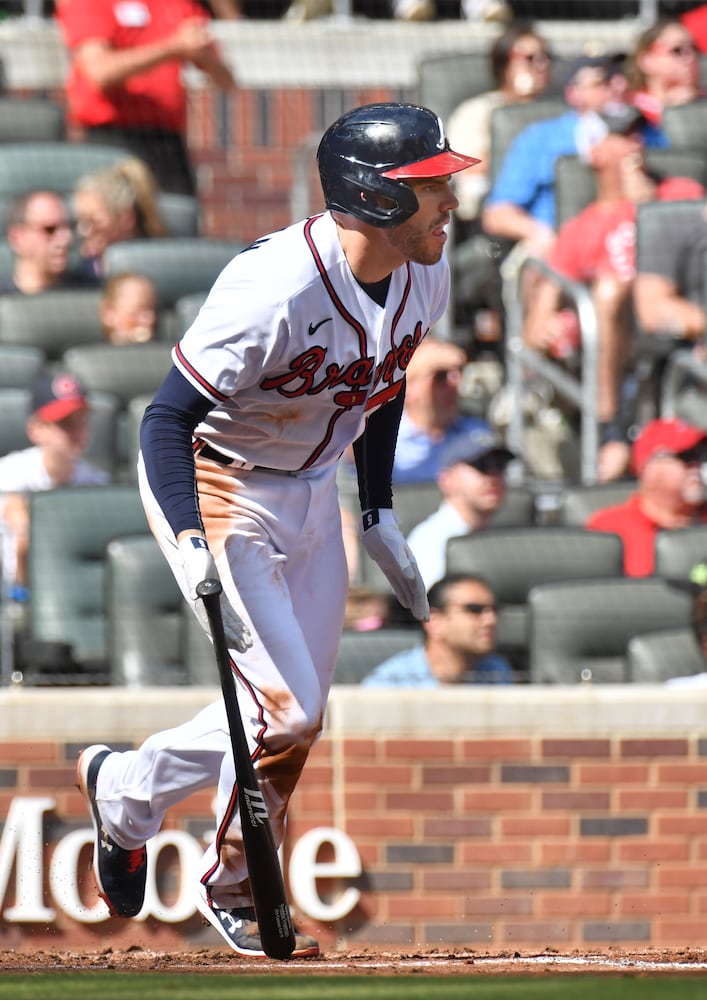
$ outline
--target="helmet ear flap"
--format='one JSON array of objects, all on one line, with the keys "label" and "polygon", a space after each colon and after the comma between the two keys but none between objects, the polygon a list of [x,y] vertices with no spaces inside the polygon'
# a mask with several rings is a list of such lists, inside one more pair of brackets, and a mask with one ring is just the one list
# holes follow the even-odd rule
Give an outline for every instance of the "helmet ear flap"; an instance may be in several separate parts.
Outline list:
[{"label": "helmet ear flap", "polygon": [[410,218],[419,208],[418,200],[413,190],[405,183],[384,178],[372,171],[366,171],[366,175],[354,179],[344,178],[349,187],[358,189],[361,202],[361,219],[382,228],[391,227],[398,225]]}]

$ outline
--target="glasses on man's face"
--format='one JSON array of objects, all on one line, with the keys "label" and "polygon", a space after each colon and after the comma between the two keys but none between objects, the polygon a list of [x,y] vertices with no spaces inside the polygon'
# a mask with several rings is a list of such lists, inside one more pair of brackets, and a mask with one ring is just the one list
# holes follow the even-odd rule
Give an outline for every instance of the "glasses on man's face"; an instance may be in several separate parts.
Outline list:
[{"label": "glasses on man's face", "polygon": [[504,456],[492,454],[481,456],[481,457],[468,464],[478,471],[485,475],[501,475],[505,473],[508,462]]},{"label": "glasses on man's face", "polygon": [[461,368],[438,369],[432,372],[432,380],[433,384],[438,386],[450,383],[450,381],[455,382],[461,377]]},{"label": "glasses on man's face", "polygon": [[546,53],[541,51],[531,52],[525,52],[512,50],[511,55],[511,60],[519,62],[523,61],[526,65],[538,68],[543,68],[547,67],[550,61],[550,56]]},{"label": "glasses on man's face", "polygon": [[696,464],[701,464],[707,461],[707,452],[703,446],[698,446],[676,454],[673,456],[675,457],[685,464],[691,465]]},{"label": "glasses on man's face", "polygon": [[448,604],[447,608],[455,607],[467,613],[479,616],[485,613],[497,613],[497,607],[495,603],[465,602],[467,603]]}]

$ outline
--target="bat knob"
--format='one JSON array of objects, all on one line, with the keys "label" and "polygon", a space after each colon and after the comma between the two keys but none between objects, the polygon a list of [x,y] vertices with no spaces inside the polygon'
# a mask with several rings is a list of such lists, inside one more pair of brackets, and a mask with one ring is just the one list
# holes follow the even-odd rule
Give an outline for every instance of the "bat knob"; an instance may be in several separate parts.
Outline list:
[{"label": "bat knob", "polygon": [[203,598],[214,596],[220,594],[222,590],[222,586],[219,580],[215,579],[206,579],[197,584],[196,589],[196,593],[198,597]]}]

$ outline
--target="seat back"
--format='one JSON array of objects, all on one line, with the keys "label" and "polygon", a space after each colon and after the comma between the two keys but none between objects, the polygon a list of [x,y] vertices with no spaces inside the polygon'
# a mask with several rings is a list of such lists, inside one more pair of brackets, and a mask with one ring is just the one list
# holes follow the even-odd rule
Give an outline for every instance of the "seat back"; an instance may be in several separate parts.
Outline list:
[{"label": "seat back", "polygon": [[0,160],[0,200],[5,201],[23,192],[37,188],[48,188],[66,196],[71,194],[77,181],[83,174],[103,169],[132,154],[124,147],[78,142],[51,141],[33,142],[20,141],[3,144]]},{"label": "seat back", "polygon": [[334,684],[358,684],[376,667],[390,657],[401,651],[412,648],[420,643],[422,639],[421,630],[413,627],[395,627],[390,626],[368,632],[361,632],[353,630],[346,630],[342,633],[334,676]]},{"label": "seat back", "polygon": [[153,395],[162,382],[171,365],[171,345],[156,341],[143,344],[133,344],[118,346],[104,343],[77,346],[67,350],[62,357],[62,367],[74,374],[89,391],[108,393],[116,397],[123,409],[132,398],[142,395]]},{"label": "seat back", "polygon": [[490,176],[493,181],[497,177],[509,147],[519,132],[532,123],[561,115],[567,110],[567,103],[561,98],[541,98],[526,102],[507,105],[494,109],[491,116],[491,139]]},{"label": "seat back", "polygon": [[9,143],[45,141],[60,142],[66,138],[66,117],[64,107],[53,100],[42,98],[7,96],[0,98],[0,143]]},{"label": "seat back", "polygon": [[661,121],[661,128],[670,141],[671,148],[686,148],[694,150],[707,150],[707,104],[703,97],[689,103],[665,108]]},{"label": "seat back", "polygon": [[530,681],[537,683],[576,683],[582,680],[624,683],[631,681],[627,652],[629,642],[634,636],[667,629],[684,628],[690,624],[691,600],[688,594],[656,578],[623,578],[567,581],[533,587],[528,595],[530,656],[529,661]]},{"label": "seat back", "polygon": [[495,84],[492,77],[489,54],[485,51],[448,53],[432,55],[422,58],[417,64],[417,92],[420,103],[432,110],[446,122],[452,112],[462,101],[495,88]]},{"label": "seat back", "polygon": [[35,346],[19,344],[0,344],[0,388],[29,388],[40,373],[46,360],[43,350]]},{"label": "seat back", "polygon": [[171,309],[179,298],[195,292],[207,292],[226,264],[244,248],[245,244],[235,241],[194,237],[131,240],[112,244],[105,250],[104,261],[106,273],[110,275],[125,271],[138,271],[151,279],[157,291],[159,304],[162,309]]},{"label": "seat back", "polygon": [[623,571],[623,546],[620,538],[615,534],[585,531],[579,527],[492,528],[449,540],[447,547],[447,572],[476,574],[488,582],[499,606],[497,641],[499,650],[513,656],[526,652],[528,643],[528,595],[532,588],[545,583],[595,577],[619,577]]},{"label": "seat back", "polygon": [[705,658],[698,644],[694,632],[691,628],[682,628],[635,636],[629,641],[627,650],[629,675],[633,683],[663,683],[674,677],[685,677],[703,673],[707,668]]},{"label": "seat back", "polygon": [[655,542],[655,574],[660,577],[687,581],[694,566],[698,563],[707,562],[707,525],[702,524],[683,528],[658,531]]},{"label": "seat back", "polygon": [[105,596],[108,661],[111,683],[131,687],[153,686],[185,683],[181,643],[181,609],[183,598],[167,562],[151,534],[137,534],[114,539],[107,544],[105,552]]},{"label": "seat back", "polygon": [[28,606],[28,628],[33,640],[70,643],[77,663],[105,664],[107,660],[104,596],[105,551],[109,542],[121,536],[145,533],[148,529],[145,515],[136,487],[127,485],[67,487],[29,494],[30,524],[30,541],[28,557],[28,576],[30,595]]},{"label": "seat back", "polygon": [[160,191],[157,195],[157,202],[159,211],[170,237],[197,237],[201,231],[201,204],[198,197],[181,193]]},{"label": "seat back", "polygon": [[79,344],[103,342],[104,336],[99,317],[99,307],[100,293],[98,289],[59,289],[32,295],[9,294],[0,296],[0,343],[30,345],[43,351],[48,361],[58,361],[67,349]]},{"label": "seat back", "polygon": [[[29,413],[31,394],[29,388],[0,387],[0,455],[29,447],[30,443],[27,435],[26,426]],[[3,485],[0,481],[0,491]]]},{"label": "seat back", "polygon": [[564,487],[561,493],[557,515],[557,519],[560,525],[567,526],[583,527],[591,514],[598,510],[624,502],[636,489],[636,483],[632,480],[623,480],[602,484],[595,484],[573,485]]}]

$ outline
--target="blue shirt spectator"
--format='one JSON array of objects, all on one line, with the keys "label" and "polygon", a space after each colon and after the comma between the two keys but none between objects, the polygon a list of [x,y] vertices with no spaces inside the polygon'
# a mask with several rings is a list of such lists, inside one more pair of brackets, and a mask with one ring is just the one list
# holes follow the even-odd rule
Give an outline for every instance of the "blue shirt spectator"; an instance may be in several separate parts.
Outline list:
[{"label": "blue shirt spectator", "polygon": [[361,682],[366,687],[415,687],[429,688],[468,683],[493,684],[511,683],[513,679],[511,665],[495,651],[497,612],[494,596],[486,581],[468,574],[450,574],[429,588],[430,618],[423,625],[425,640],[423,644],[401,652],[380,664]]}]

